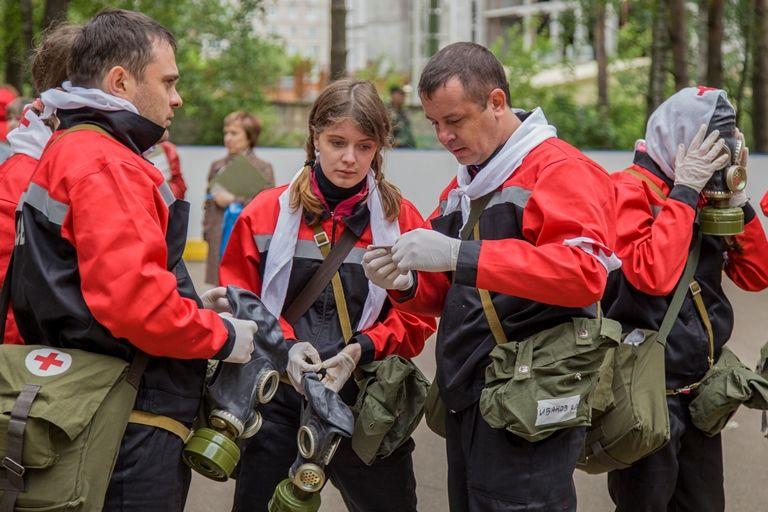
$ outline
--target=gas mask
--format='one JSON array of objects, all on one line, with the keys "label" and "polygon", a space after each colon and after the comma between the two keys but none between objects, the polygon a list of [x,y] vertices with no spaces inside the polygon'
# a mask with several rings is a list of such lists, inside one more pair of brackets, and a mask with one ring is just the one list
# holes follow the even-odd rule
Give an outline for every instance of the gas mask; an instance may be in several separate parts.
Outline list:
[{"label": "gas mask", "polygon": [[720,136],[726,143],[723,151],[728,153],[730,158],[727,166],[715,172],[702,191],[703,196],[707,199],[707,204],[701,211],[700,216],[701,230],[704,235],[727,236],[735,235],[744,231],[744,217],[742,208],[729,206],[729,201],[735,194],[744,190],[747,183],[747,170],[742,164],[745,144],[743,136],[737,133],[735,122],[735,112],[731,106],[724,98],[720,97],[713,113],[708,129],[708,133],[716,129],[720,131]]},{"label": "gas mask", "polygon": [[274,396],[278,387],[280,374],[285,372],[288,359],[288,345],[284,339],[279,322],[253,293],[230,285],[226,294],[235,318],[253,320],[258,326],[251,359],[247,364],[220,363],[207,383],[203,398],[208,426],[196,429],[186,443],[183,452],[183,459],[192,469],[213,480],[224,481],[229,477],[239,461],[240,453],[236,440],[251,437],[260,429],[262,421],[258,406],[268,403]]},{"label": "gas mask", "polygon": [[289,472],[289,477],[278,484],[269,503],[268,512],[316,512],[320,505],[320,492],[326,481],[325,468],[333,457],[342,437],[351,437],[354,426],[354,417],[349,407],[344,403],[336,392],[326,388],[316,373],[308,373],[303,376],[302,382],[307,400],[301,419],[301,426],[297,435],[298,455]]}]

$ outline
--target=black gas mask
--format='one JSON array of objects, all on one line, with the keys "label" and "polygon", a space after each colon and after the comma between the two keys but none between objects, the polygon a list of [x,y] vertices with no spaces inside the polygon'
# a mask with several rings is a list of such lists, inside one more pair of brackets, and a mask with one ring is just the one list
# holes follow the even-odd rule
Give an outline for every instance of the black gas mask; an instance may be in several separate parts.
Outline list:
[{"label": "black gas mask", "polygon": [[251,359],[247,364],[219,363],[206,385],[203,399],[207,426],[196,429],[186,443],[183,453],[183,460],[195,471],[213,480],[225,481],[235,468],[240,456],[237,440],[254,436],[263,422],[257,406],[268,403],[277,391],[280,375],[285,372],[288,359],[288,345],[284,339],[279,322],[253,293],[230,285],[226,294],[235,318],[255,321],[258,326]]},{"label": "black gas mask", "polygon": [[298,455],[289,472],[289,477],[278,484],[269,503],[268,512],[316,512],[320,505],[320,492],[326,481],[325,468],[334,456],[342,437],[351,437],[354,426],[354,417],[350,409],[341,399],[337,393],[325,387],[316,373],[305,373],[302,380],[307,401],[301,417],[301,425],[297,435]]},{"label": "black gas mask", "polygon": [[726,143],[723,151],[729,154],[729,163],[722,169],[717,170],[702,191],[708,203],[700,212],[701,232],[706,235],[727,236],[735,235],[744,231],[744,217],[742,208],[728,206],[729,201],[735,194],[744,190],[747,183],[747,170],[742,164],[743,160],[744,142],[743,136],[737,133],[735,121],[735,112],[732,106],[721,96],[718,100],[707,131],[709,133],[717,129]]}]

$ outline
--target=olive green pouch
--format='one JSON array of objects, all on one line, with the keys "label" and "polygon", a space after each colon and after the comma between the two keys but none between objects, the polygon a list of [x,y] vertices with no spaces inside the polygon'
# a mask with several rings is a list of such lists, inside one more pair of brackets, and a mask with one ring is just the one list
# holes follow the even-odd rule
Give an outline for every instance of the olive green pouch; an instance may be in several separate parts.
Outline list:
[{"label": "olive green pouch", "polygon": [[0,509],[21,512],[44,511],[97,511],[101,509],[119,448],[136,396],[135,385],[142,372],[121,359],[74,349],[61,350],[39,345],[0,345],[0,461]]},{"label": "olive green pouch", "polygon": [[381,360],[372,362],[360,367],[364,376],[358,383],[360,390],[356,404],[353,408],[356,418],[351,444],[354,451],[368,466],[378,458],[386,457],[408,440],[422,418],[429,382],[412,361],[396,355],[391,355]]},{"label": "olive green pouch", "polygon": [[539,441],[564,428],[589,425],[591,421],[591,395],[597,383],[597,374],[608,348],[616,346],[621,339],[621,326],[611,319],[575,318],[568,322],[540,332],[524,340],[498,344],[490,353],[491,363],[486,370],[485,387],[481,393],[479,407],[485,421],[494,428],[503,428],[529,441]]},{"label": "olive green pouch", "polygon": [[[760,360],[758,363],[756,370],[762,377],[768,380],[768,342],[761,348],[760,355]],[[763,411],[762,415],[761,426],[761,430],[764,436],[768,439],[768,412]]]},{"label": "olive green pouch", "polygon": [[439,392],[439,386],[436,379],[429,385],[427,393],[425,405],[425,420],[429,428],[435,433],[441,437],[446,438],[446,429],[447,407],[440,397]]},{"label": "olive green pouch", "polygon": [[759,409],[764,411],[768,409],[768,380],[753,371],[741,362],[731,350],[724,346],[716,363],[705,375],[696,391],[696,396],[688,406],[693,424],[709,436],[717,435],[723,428],[741,404],[753,409]]}]

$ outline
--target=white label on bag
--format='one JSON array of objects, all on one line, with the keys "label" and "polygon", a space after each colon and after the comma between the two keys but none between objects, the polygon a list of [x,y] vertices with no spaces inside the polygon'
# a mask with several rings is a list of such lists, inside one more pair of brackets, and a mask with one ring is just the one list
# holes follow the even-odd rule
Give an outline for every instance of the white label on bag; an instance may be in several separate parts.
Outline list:
[{"label": "white label on bag", "polygon": [[576,417],[581,397],[579,394],[574,396],[562,398],[539,400],[537,410],[536,426],[553,424],[567,421]]},{"label": "white label on bag", "polygon": [[66,372],[70,367],[72,363],[72,356],[57,349],[49,348],[37,349],[29,352],[25,359],[25,365],[28,371],[36,376],[44,377],[55,376]]}]

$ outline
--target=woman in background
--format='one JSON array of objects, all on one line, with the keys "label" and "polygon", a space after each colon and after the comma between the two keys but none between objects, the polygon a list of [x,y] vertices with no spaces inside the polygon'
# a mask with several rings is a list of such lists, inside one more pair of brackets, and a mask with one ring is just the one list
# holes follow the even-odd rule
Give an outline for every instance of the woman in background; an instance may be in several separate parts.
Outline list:
[{"label": "woman in background", "polygon": [[254,168],[267,182],[267,187],[275,186],[273,170],[271,164],[256,156],[254,152],[261,130],[261,123],[257,117],[244,111],[235,111],[226,116],[224,120],[224,144],[227,151],[227,156],[212,163],[208,176],[208,186],[206,199],[204,204],[203,233],[204,240],[208,243],[208,250],[205,282],[212,284],[218,284],[218,268],[221,256],[220,251],[224,213],[230,204],[237,202],[246,206],[254,197],[239,197],[218,185],[212,184],[213,180],[236,155],[244,155]]}]

